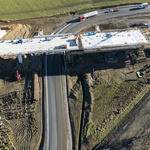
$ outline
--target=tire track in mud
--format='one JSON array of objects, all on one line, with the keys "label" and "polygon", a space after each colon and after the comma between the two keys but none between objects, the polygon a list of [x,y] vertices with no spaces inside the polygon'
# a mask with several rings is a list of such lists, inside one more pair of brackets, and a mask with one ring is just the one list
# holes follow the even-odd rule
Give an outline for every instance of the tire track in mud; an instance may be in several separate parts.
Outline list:
[{"label": "tire track in mud", "polygon": [[35,120],[32,114],[31,114],[26,120],[22,121],[22,123],[18,126],[16,131],[15,134],[16,137],[18,142],[20,143],[19,150],[30,150],[30,143],[32,139],[33,136],[37,133],[37,129]]},{"label": "tire track in mud", "polygon": [[38,132],[38,128],[37,123],[35,118],[36,100],[34,100],[33,91],[33,76],[31,72],[30,73],[29,75],[27,72],[26,77],[26,81],[24,86],[25,90],[23,91],[16,91],[8,93],[6,94],[8,95],[2,95],[0,98],[1,113],[4,118],[9,121],[10,120],[12,124],[12,128],[15,140],[17,144],[16,145],[17,148],[15,149],[22,150],[30,150],[32,146],[32,140],[37,132]]}]

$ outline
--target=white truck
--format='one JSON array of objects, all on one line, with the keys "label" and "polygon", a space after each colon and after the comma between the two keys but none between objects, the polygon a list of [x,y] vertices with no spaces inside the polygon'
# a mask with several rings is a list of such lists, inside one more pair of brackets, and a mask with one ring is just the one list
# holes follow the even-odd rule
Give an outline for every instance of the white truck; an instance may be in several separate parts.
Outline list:
[{"label": "white truck", "polygon": [[79,21],[83,21],[84,20],[98,15],[98,11],[94,11],[92,12],[86,13],[80,16],[79,17]]},{"label": "white truck", "polygon": [[147,7],[148,7],[149,4],[147,3],[143,3],[138,6],[139,9],[143,9]]}]

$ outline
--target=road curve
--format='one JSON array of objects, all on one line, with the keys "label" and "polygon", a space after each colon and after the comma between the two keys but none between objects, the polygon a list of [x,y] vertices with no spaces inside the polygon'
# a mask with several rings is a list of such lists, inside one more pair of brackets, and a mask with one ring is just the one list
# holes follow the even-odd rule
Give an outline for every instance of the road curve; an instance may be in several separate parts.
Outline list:
[{"label": "road curve", "polygon": [[120,11],[111,13],[104,13],[104,11],[100,11],[98,16],[85,20],[81,22],[76,23],[72,23],[62,30],[61,31],[60,33],[62,34],[63,33],[71,33],[76,34],[83,30],[83,29],[92,25],[101,21],[113,18],[128,16],[132,15],[136,15],[144,13],[150,13],[150,6],[144,9],[140,9],[132,11],[128,10],[135,7],[131,6],[133,7],[130,6],[128,7],[122,8]]},{"label": "road curve", "polygon": [[83,29],[92,25],[101,21],[106,20],[112,18],[123,17],[125,16],[136,15],[144,13],[150,13],[150,5],[148,8],[144,9],[140,9],[133,11],[128,10],[132,8],[135,6],[129,6],[127,7],[122,8],[119,12],[105,14],[103,10],[103,12],[99,12],[99,15],[96,17],[91,18],[86,20],[82,22],[71,23],[67,25],[68,26],[62,28],[59,32],[59,34],[68,33],[76,34],[83,30]]},{"label": "road curve", "polygon": [[[47,143],[46,150],[69,150],[73,149],[71,144],[66,144],[72,142],[68,137],[68,130],[69,126],[67,120],[68,115],[66,111],[67,109],[66,110],[67,105],[64,106],[65,102],[67,102],[66,98],[65,100],[66,94],[66,88],[65,83],[66,85],[65,77],[64,62],[63,58],[64,59],[63,55],[48,55],[46,61],[46,65],[47,63],[46,70],[46,86],[46,94],[47,116]],[[68,27],[63,27],[59,32],[59,34],[64,33],[72,33],[74,34],[79,32],[85,28],[103,20],[106,20],[112,18],[120,17],[122,16],[135,15],[143,13],[148,13],[150,12],[150,8],[142,9],[134,11],[130,11],[128,10],[132,7],[126,7],[128,8],[123,8],[118,12],[105,14],[104,12],[100,12],[98,16],[84,21],[79,23],[73,23],[66,26]],[[71,145],[68,148],[67,145]]]}]

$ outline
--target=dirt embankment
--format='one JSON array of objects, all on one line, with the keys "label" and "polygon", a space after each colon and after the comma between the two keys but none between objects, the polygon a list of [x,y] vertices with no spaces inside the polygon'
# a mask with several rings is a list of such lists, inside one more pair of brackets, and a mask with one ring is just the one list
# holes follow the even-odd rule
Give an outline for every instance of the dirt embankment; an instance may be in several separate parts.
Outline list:
[{"label": "dirt embankment", "polygon": [[94,98],[92,93],[91,92],[91,87],[92,83],[91,80],[92,82],[91,78],[92,80],[91,74],[84,74],[86,75],[81,75],[81,80],[83,95],[82,113],[81,116],[80,133],[79,138],[79,149],[81,149],[82,145],[83,144],[84,144],[87,139],[87,136],[88,138],[90,132],[89,129],[90,129],[89,126],[90,125],[92,124],[92,118],[93,108],[93,104],[92,106]]},{"label": "dirt embankment", "polygon": [[8,31],[7,30],[7,34],[1,39],[4,40],[9,40],[21,38],[28,38],[30,34],[30,32],[32,28],[30,25],[24,24],[16,24],[14,25],[9,25],[7,26],[11,29]]},{"label": "dirt embankment", "polygon": [[[2,148],[6,148],[11,149],[12,145],[17,149],[38,149],[39,144],[40,144],[42,128],[41,117],[41,105],[42,107],[41,91],[39,91],[41,83],[42,56],[40,55],[33,56],[29,55],[22,55],[23,63],[20,64],[16,56],[10,57],[12,56],[4,56],[0,58],[0,83],[3,88],[0,89],[0,122],[3,122],[2,128],[6,126],[9,129],[7,133],[5,130],[7,137],[3,136],[1,140],[4,141],[9,138],[9,142],[12,143],[11,145],[7,143],[0,143]],[[16,70],[21,75],[21,79],[17,80],[16,75]],[[9,124],[9,126],[6,125]]]},{"label": "dirt embankment", "polygon": [[43,35],[51,34],[57,27],[61,27],[61,25],[65,23],[67,20],[71,18],[72,17],[62,17],[64,18],[58,17],[46,17],[48,18],[31,19],[26,20],[14,21],[7,23],[0,23],[0,27],[3,28],[8,28],[7,33],[4,37],[1,38],[1,40],[10,40],[24,38],[30,38],[36,35],[38,35],[40,30],[43,30]]},{"label": "dirt embankment", "polygon": [[[81,125],[83,130],[80,130],[80,134],[75,134],[76,141],[80,138],[79,142],[75,144],[81,144],[81,149],[91,149],[109,133],[117,123],[118,118],[123,115],[127,107],[129,107],[132,102],[136,97],[142,90],[142,89],[146,87],[145,80],[139,80],[136,75],[136,72],[146,64],[149,63],[149,57],[145,58],[142,62],[137,62],[137,64],[132,65],[132,59],[125,57],[129,54],[122,51],[118,51],[120,52],[112,53],[113,57],[116,57],[115,62],[111,63],[106,59],[107,53],[78,54],[69,56],[68,63],[69,68],[68,73],[73,81],[77,77],[83,77],[82,85],[84,90],[81,90],[81,83],[75,95],[74,100],[69,102],[70,106],[70,110],[72,115],[72,122],[74,123],[73,127],[74,133],[78,133],[79,129],[79,123],[83,123]],[[72,82],[70,93],[71,94],[74,89],[78,84],[75,82]],[[77,108],[82,108],[83,115],[76,114],[80,112],[74,109]],[[85,107],[82,106],[84,99],[85,101]],[[79,81],[82,78],[78,78]],[[83,99],[82,96],[86,96]],[[74,119],[78,117],[81,117],[77,119]],[[81,121],[83,117],[83,122]]]},{"label": "dirt embankment", "polygon": [[73,145],[75,150],[79,149],[78,148],[79,136],[80,132],[80,128],[81,120],[80,121],[82,110],[82,98],[83,100],[82,91],[81,80],[79,76],[77,77],[73,77],[67,76],[68,84],[69,96],[68,94],[69,102],[69,106],[71,106],[70,113],[71,127],[72,131]]}]

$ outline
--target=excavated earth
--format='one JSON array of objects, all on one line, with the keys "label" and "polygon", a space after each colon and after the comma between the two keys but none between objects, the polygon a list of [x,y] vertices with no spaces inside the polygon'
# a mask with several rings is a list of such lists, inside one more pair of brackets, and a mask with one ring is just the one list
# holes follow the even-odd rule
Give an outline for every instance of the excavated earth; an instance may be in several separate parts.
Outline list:
[{"label": "excavated earth", "polygon": [[[150,64],[149,53],[150,55],[150,49],[144,50],[141,49],[136,51],[128,50],[129,51],[122,50],[115,52],[92,53],[72,54],[67,54],[68,66],[67,75],[68,81],[68,85],[71,122],[72,124],[72,133],[74,141],[74,149],[80,149],[84,150],[91,149],[97,150],[106,149],[149,149],[150,145],[149,110],[148,112],[149,102],[149,98],[144,97],[141,101],[137,103],[135,109],[131,107],[133,103],[137,102],[137,99],[141,99],[139,95],[148,88],[147,92],[143,96],[149,91],[149,86],[147,83],[147,79],[149,79],[149,75],[141,79],[137,77],[136,72],[143,68],[144,65]],[[136,17],[127,17],[116,19],[112,19],[95,24],[100,27],[101,32],[107,32],[117,30],[136,29],[140,29],[145,33],[149,34],[147,27],[141,26],[131,27],[133,24],[148,23],[150,15],[140,15]],[[90,27],[85,29],[80,33],[95,31],[95,25]],[[111,63],[107,61],[107,56],[111,56],[117,60]],[[133,60],[129,58],[130,53],[133,56]],[[125,117],[127,113],[131,117]],[[134,58],[135,63],[132,63]]]},{"label": "excavated earth", "polygon": [[[106,132],[114,122],[118,118],[123,114],[127,107],[129,107],[133,100],[148,86],[146,81],[149,77],[142,79],[137,78],[136,72],[145,65],[150,63],[150,54],[149,50],[146,51],[140,50],[145,56],[144,60],[133,65],[131,60],[127,56],[129,54],[136,57],[137,61],[139,59],[137,53],[129,50],[127,54],[125,51],[107,53],[67,54],[67,68],[68,96],[72,129],[74,149],[93,149],[106,148],[121,149],[125,148],[126,140],[129,139],[128,145],[133,145],[128,148],[130,149],[134,149],[134,145],[138,145],[135,149],[139,146],[139,149],[149,149],[150,134],[147,120],[145,125],[140,121],[140,126],[145,130],[140,132],[141,136],[135,133],[129,134],[130,130],[133,130],[133,126],[136,122],[132,124],[133,119],[125,119],[127,124],[124,128],[128,129],[124,135],[117,130],[118,134],[117,136],[123,144],[120,144],[110,138],[112,141],[109,143],[103,141],[100,146],[99,143],[107,136]],[[31,55],[23,55],[23,63],[20,65],[16,56],[0,56],[0,123],[3,125],[0,125],[0,149],[6,148],[12,150],[16,148],[18,150],[24,149],[29,150],[34,150],[38,149],[40,144],[42,131],[42,83],[42,55]],[[39,30],[43,29],[44,34],[49,34],[71,17],[55,18],[48,18],[43,18],[17,21],[6,23],[0,23],[0,26],[9,28],[7,34],[0,40],[22,38],[29,38],[37,35]],[[135,22],[146,22],[149,20],[150,16],[143,16],[124,18],[100,22],[99,24],[101,31],[119,29],[129,29],[129,26]],[[106,55],[113,55],[118,61],[113,63],[106,62]],[[20,81],[16,81],[16,70],[20,73],[22,78]],[[91,31],[95,31],[95,26],[93,26],[81,32]],[[139,116],[139,113],[134,113],[135,119]],[[142,31],[147,31],[146,28],[141,27]],[[115,130],[112,134],[112,136],[116,134]],[[134,130],[138,131],[139,126]],[[150,117],[148,115],[145,120]],[[145,109],[146,113],[149,110]]]}]

